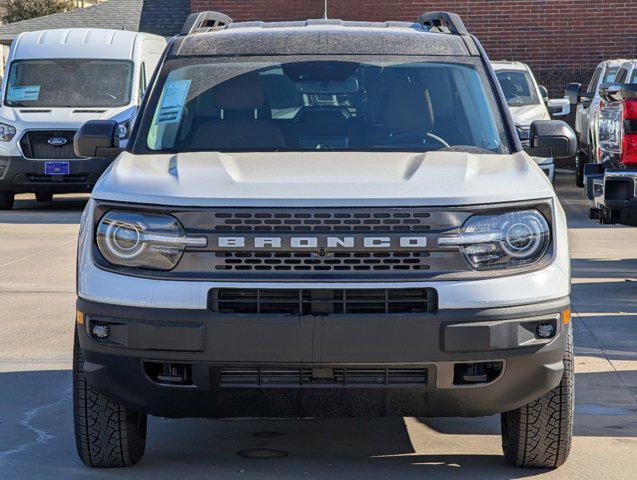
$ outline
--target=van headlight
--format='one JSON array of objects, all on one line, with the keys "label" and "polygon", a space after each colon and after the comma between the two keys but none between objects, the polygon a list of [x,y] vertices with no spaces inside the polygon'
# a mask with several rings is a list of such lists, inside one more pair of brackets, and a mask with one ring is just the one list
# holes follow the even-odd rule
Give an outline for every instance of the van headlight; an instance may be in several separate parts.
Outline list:
[{"label": "van headlight", "polygon": [[0,141],[9,142],[14,138],[16,134],[16,130],[13,126],[1,123],[0,124]]},{"label": "van headlight", "polygon": [[162,270],[170,270],[176,266],[187,247],[205,247],[207,243],[207,237],[191,237],[187,236],[178,220],[170,215],[160,214],[151,214],[122,211],[110,211],[101,218],[96,230],[96,241],[98,249],[106,261],[114,265]]},{"label": "van headlight", "polygon": [[438,245],[442,247],[458,247],[471,268],[475,270],[492,270],[519,267],[536,263],[546,254],[551,242],[551,233],[549,223],[540,211],[532,209],[494,214],[482,214],[471,216],[461,228],[457,236],[439,238]]}]

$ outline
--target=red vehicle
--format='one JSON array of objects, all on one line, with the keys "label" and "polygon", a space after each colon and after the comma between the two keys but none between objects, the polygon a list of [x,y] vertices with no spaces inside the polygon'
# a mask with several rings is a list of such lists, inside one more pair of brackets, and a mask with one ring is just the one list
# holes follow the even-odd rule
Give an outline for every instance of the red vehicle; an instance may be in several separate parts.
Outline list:
[{"label": "red vehicle", "polygon": [[605,101],[600,113],[599,132],[601,163],[587,164],[585,168],[585,174],[588,198],[594,202],[594,207],[590,211],[590,218],[606,224],[620,224],[637,226],[637,84],[608,84],[601,89],[601,94]]}]

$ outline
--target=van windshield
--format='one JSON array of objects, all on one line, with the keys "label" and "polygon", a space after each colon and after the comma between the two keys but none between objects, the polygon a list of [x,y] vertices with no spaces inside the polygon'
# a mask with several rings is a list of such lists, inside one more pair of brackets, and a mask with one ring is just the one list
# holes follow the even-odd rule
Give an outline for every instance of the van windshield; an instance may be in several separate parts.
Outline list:
[{"label": "van windshield", "polygon": [[391,59],[387,61],[372,59],[365,61],[358,57],[336,58],[310,56],[276,61],[259,57],[251,61],[244,59],[183,59],[168,61],[148,106],[138,138],[137,152],[234,151],[274,151],[355,150],[426,151],[461,147],[477,149],[486,153],[506,153],[508,146],[502,120],[490,87],[480,65],[469,59],[457,62]]},{"label": "van windshield", "polygon": [[533,81],[528,72],[519,70],[498,70],[496,74],[508,104],[511,107],[515,107],[541,104]]},{"label": "van windshield", "polygon": [[12,107],[30,107],[63,108],[96,107],[109,108],[126,106],[131,102],[131,96],[134,64],[129,61],[94,59],[38,59],[15,61],[11,64],[5,97],[5,105]]}]

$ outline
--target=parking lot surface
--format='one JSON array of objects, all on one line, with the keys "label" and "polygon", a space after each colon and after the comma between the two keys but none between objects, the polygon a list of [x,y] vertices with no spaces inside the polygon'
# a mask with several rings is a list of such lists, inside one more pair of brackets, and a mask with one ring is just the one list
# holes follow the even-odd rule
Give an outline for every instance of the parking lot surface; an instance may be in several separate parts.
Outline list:
[{"label": "parking lot surface", "polygon": [[[573,277],[573,300],[576,354],[576,414],[574,446],[568,463],[558,471],[524,470],[508,466],[501,454],[498,416],[475,419],[420,419],[416,418],[300,420],[169,420],[150,417],[146,457],[136,466],[126,470],[96,471],[83,467],[75,452],[71,406],[71,357],[75,293],[75,249],[79,218],[87,197],[59,196],[52,205],[36,203],[32,196],[19,196],[14,211],[0,212],[0,479],[133,478],[137,479],[190,478],[302,478],[315,479],[487,478],[491,480],[514,478],[599,479],[637,478],[637,251],[637,229],[600,226],[586,220],[587,203],[569,175],[558,176],[558,190],[569,219]],[[280,458],[253,458],[270,453]]]}]

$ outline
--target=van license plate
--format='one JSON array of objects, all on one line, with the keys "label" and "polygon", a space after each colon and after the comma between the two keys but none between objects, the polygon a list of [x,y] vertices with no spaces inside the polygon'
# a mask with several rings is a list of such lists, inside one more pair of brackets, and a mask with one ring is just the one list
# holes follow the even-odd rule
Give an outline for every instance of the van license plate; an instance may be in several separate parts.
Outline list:
[{"label": "van license plate", "polygon": [[45,166],[44,170],[46,175],[66,175],[70,173],[70,162],[45,162]]}]

